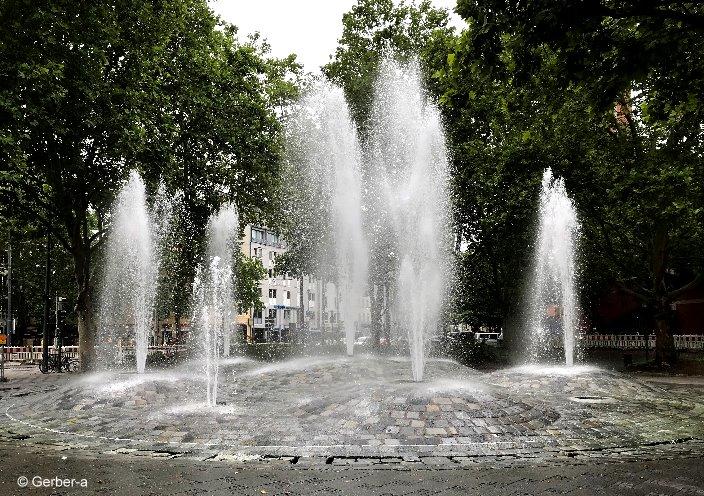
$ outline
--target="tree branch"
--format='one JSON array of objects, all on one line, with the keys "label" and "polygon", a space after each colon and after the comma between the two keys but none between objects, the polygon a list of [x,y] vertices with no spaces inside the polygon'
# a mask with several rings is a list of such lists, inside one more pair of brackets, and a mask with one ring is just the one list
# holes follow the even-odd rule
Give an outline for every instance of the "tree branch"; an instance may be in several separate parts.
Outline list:
[{"label": "tree branch", "polygon": [[651,6],[645,6],[641,4],[636,7],[628,9],[619,9],[602,6],[598,9],[599,15],[610,17],[616,19],[625,19],[641,17],[648,17],[667,20],[679,21],[692,27],[700,29],[704,29],[704,15],[693,13],[682,12],[668,9],[662,9]]},{"label": "tree branch", "polygon": [[652,301],[652,297],[647,296],[646,294],[640,293],[631,289],[627,287],[625,283],[621,281],[617,281],[617,284],[621,290],[635,297],[641,301],[646,303],[650,303]]},{"label": "tree branch", "polygon": [[667,294],[667,298],[671,301],[686,292],[694,288],[699,285],[702,280],[701,274],[697,274],[693,280],[678,289],[672,291]]}]

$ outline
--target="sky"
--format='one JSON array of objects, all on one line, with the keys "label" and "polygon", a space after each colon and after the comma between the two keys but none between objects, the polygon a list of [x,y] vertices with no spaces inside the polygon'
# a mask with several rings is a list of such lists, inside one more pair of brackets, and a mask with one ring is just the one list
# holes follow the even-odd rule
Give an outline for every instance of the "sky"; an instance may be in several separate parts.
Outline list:
[{"label": "sky", "polygon": [[[333,54],[342,31],[342,15],[355,4],[357,0],[212,0],[208,3],[215,12],[226,21],[238,26],[240,38],[258,30],[272,47],[272,56],[283,57],[294,52],[307,71],[314,72],[329,60],[329,55]],[[433,4],[453,10],[457,0],[432,0]],[[462,26],[462,21],[456,14],[452,13],[451,25]]]}]

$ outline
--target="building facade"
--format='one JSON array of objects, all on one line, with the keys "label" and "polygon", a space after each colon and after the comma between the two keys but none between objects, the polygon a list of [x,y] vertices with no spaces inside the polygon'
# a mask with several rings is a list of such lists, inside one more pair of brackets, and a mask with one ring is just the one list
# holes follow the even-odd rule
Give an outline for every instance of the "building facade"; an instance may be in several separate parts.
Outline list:
[{"label": "building facade", "polygon": [[[284,274],[276,274],[275,267],[276,259],[287,251],[287,244],[279,235],[263,226],[247,225],[241,243],[241,249],[244,255],[260,259],[266,271],[266,276],[260,283],[262,309],[251,309],[248,313],[238,316],[238,327],[248,343],[277,342],[286,342],[308,340],[319,342],[340,340],[343,332],[338,319],[340,303],[336,287],[332,282],[324,283],[309,276],[294,278]],[[363,325],[359,332],[364,333],[364,322],[368,326],[370,320],[368,306],[362,319]]]}]

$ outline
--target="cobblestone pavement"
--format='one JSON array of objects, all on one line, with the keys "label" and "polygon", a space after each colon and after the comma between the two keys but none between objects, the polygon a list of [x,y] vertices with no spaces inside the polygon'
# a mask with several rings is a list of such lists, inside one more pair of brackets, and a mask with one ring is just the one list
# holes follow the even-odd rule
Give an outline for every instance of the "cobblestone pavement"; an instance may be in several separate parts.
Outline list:
[{"label": "cobblestone pavement", "polygon": [[[273,463],[248,462],[198,461],[163,455],[161,460],[150,456],[125,456],[106,454],[96,457],[94,452],[68,448],[27,446],[17,443],[10,445],[0,442],[0,495],[52,494],[56,495],[103,494],[126,496],[167,494],[173,496],[200,494],[275,495],[421,495],[452,494],[492,496],[556,494],[583,495],[704,495],[704,475],[701,443],[692,442],[656,448],[657,454],[644,449],[637,453],[619,453],[619,461],[583,458],[551,458],[549,462],[536,463],[524,461],[507,464],[502,462],[465,466],[446,458],[437,459],[432,463],[322,464],[292,464],[288,461]],[[46,480],[50,484],[57,479],[75,479],[73,487],[41,488],[32,487],[41,481],[34,477]],[[27,477],[28,488],[19,488],[20,477]]]},{"label": "cobblestone pavement", "polygon": [[0,440],[80,449],[109,454],[124,453],[229,461],[262,460],[344,463],[432,463],[436,459],[450,460],[456,466],[488,462],[577,457],[621,458],[627,454],[664,445],[704,439],[704,401],[701,388],[689,385],[649,383],[626,376],[587,367],[565,368],[527,367],[482,374],[447,360],[433,360],[428,364],[426,382],[410,383],[410,363],[403,359],[360,357],[311,357],[284,362],[264,363],[230,358],[222,365],[218,398],[223,402],[215,407],[204,406],[205,388],[198,372],[187,367],[141,375],[108,373],[72,377],[55,375],[19,377],[0,387],[0,415],[5,416],[0,432]]}]

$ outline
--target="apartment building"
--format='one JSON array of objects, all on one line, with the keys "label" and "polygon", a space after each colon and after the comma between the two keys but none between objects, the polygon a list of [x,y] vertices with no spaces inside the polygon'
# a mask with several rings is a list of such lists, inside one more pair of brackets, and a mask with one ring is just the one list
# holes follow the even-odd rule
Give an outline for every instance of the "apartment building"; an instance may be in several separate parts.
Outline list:
[{"label": "apartment building", "polygon": [[[299,340],[302,324],[314,333],[323,328],[323,322],[335,317],[335,308],[327,310],[325,317],[320,310],[322,303],[327,303],[327,288],[323,288],[320,282],[304,276],[302,285],[300,279],[289,277],[287,274],[275,274],[276,259],[287,251],[286,242],[276,233],[263,226],[248,225],[245,230],[241,245],[242,252],[247,256],[260,259],[267,273],[260,286],[262,292],[261,299],[263,307],[257,310],[251,308],[248,313],[238,316],[238,326],[248,342],[257,343]],[[300,322],[301,296],[301,289],[303,289],[303,322]]]},{"label": "apartment building", "polygon": [[[248,313],[238,316],[238,326],[248,342],[278,342],[299,341],[303,339],[324,340],[335,340],[342,337],[342,330],[339,324],[339,315],[340,303],[335,284],[322,282],[305,275],[303,280],[275,273],[276,259],[288,250],[286,242],[275,233],[263,226],[247,225],[241,244],[242,251],[246,256],[259,258],[267,272],[266,277],[260,282],[262,308],[258,310],[251,309]],[[368,309],[363,319],[367,326],[370,320]],[[301,303],[304,309],[301,314]]]}]

